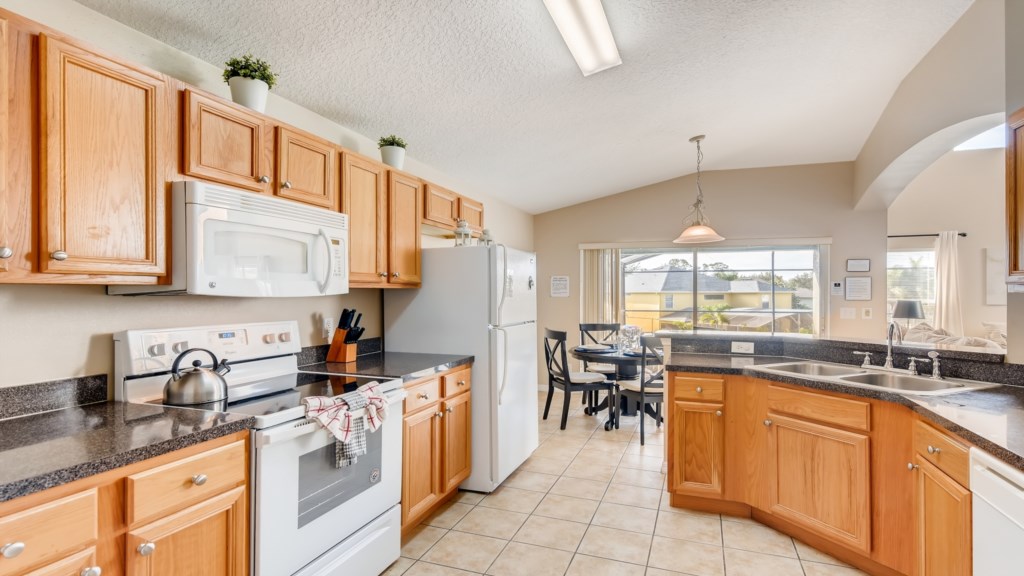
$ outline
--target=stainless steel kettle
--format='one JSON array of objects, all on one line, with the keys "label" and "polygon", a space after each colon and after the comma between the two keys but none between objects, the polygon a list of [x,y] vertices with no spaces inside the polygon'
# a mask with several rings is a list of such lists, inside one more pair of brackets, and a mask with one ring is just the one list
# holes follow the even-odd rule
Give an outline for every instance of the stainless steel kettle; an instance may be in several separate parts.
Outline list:
[{"label": "stainless steel kettle", "polygon": [[[165,385],[164,390],[164,399],[167,404],[189,406],[223,401],[227,399],[227,382],[222,376],[230,371],[227,360],[218,361],[215,355],[209,350],[198,348],[193,348],[184,351],[177,356],[172,366],[172,375]],[[213,360],[214,369],[204,368],[201,361],[197,359],[192,362],[193,368],[182,371],[178,370],[182,359],[192,352],[206,352]]]}]

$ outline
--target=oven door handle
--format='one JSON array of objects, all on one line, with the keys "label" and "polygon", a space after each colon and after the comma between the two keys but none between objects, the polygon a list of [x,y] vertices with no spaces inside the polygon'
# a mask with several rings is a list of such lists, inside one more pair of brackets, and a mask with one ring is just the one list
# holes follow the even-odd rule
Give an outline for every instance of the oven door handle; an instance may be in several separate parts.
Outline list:
[{"label": "oven door handle", "polygon": [[[273,444],[278,444],[319,431],[323,429],[316,421],[304,420],[287,427],[279,427],[266,430],[259,430],[255,432],[255,443],[257,447],[261,447]],[[385,394],[389,406],[401,402],[406,396],[406,391],[399,389]],[[392,410],[388,417],[402,418],[400,410],[397,414]],[[356,417],[364,416],[365,410],[361,409],[353,413]]]}]

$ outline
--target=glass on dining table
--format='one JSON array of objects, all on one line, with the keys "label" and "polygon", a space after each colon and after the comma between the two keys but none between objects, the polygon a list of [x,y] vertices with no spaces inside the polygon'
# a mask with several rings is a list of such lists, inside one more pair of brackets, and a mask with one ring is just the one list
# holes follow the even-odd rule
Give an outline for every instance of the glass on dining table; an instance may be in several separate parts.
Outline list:
[{"label": "glass on dining table", "polygon": [[624,325],[619,329],[618,346],[619,350],[623,352],[633,352],[635,353],[640,351],[640,338],[642,331],[640,327],[635,325]]}]

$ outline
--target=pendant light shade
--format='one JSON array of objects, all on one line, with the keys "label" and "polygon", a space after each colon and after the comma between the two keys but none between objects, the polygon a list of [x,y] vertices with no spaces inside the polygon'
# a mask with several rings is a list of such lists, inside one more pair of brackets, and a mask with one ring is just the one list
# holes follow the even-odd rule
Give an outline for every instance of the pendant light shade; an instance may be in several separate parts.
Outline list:
[{"label": "pendant light shade", "polygon": [[717,242],[725,239],[710,226],[709,221],[704,212],[704,203],[701,185],[701,164],[703,156],[700,145],[705,136],[699,135],[691,138],[690,142],[696,143],[697,149],[697,173],[696,180],[698,193],[695,203],[691,206],[691,210],[684,223],[685,227],[681,234],[672,242],[681,244],[690,243],[704,243]]}]

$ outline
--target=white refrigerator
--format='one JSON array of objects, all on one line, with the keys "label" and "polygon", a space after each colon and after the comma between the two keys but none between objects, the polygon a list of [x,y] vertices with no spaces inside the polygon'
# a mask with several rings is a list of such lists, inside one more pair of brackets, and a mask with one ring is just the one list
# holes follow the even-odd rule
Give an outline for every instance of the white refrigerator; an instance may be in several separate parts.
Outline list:
[{"label": "white refrigerator", "polygon": [[424,249],[422,255],[422,287],[417,290],[388,290],[384,296],[384,346],[386,351],[446,354],[472,354],[475,358],[472,371],[472,472],[461,488],[481,492],[491,492],[530,456],[538,445],[537,374],[538,347],[536,317],[536,255],[499,245]]}]

